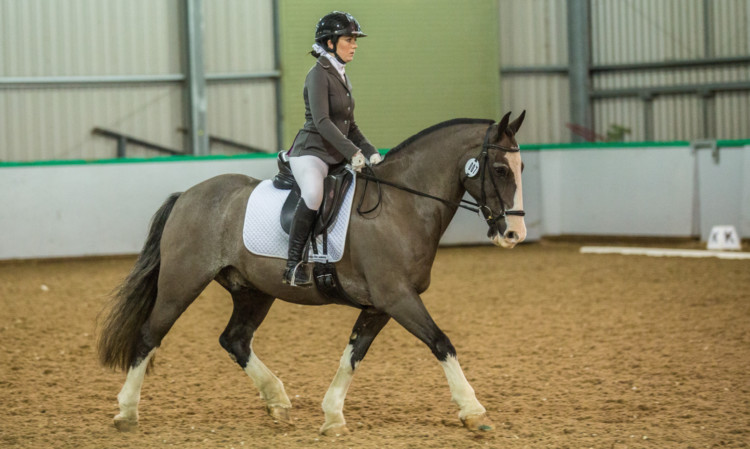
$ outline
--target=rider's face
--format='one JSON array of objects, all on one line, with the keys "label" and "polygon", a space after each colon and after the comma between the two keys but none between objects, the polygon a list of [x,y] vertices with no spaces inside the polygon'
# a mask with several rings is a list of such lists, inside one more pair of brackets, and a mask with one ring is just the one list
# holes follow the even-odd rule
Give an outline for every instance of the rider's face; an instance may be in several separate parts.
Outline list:
[{"label": "rider's face", "polygon": [[[354,36],[341,36],[338,40],[336,52],[340,59],[346,63],[351,62],[353,59],[355,51],[357,47],[357,38]],[[329,47],[333,47],[332,43],[329,39],[328,43]]]}]

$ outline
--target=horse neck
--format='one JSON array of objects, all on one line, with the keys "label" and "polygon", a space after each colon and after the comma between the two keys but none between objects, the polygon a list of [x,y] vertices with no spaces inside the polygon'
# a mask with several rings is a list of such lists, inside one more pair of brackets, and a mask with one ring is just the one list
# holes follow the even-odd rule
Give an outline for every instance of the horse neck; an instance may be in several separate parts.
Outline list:
[{"label": "horse neck", "polygon": [[[479,147],[487,127],[487,124],[464,124],[450,126],[435,131],[420,138],[387,159],[377,170],[376,174],[383,179],[401,184],[415,190],[456,203],[462,199],[465,190],[461,182],[461,160],[469,151]],[[430,199],[423,199],[435,208],[447,208],[442,225],[444,231],[456,211],[457,206],[448,206],[441,202]],[[415,195],[415,201],[419,201]]]},{"label": "horse neck", "polygon": [[480,145],[486,126],[482,124],[465,124],[451,126],[435,131],[417,140],[401,150],[379,167],[378,175],[385,179],[397,182],[414,189],[450,200],[458,201],[463,196],[464,190],[460,182],[460,171],[459,162],[469,150]]}]

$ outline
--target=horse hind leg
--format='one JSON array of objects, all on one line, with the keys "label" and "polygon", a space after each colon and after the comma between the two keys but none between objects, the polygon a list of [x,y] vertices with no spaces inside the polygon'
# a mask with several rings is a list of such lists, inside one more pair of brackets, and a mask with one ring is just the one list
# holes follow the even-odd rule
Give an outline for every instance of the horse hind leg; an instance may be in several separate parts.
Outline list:
[{"label": "horse hind leg", "polygon": [[219,339],[222,346],[250,378],[259,391],[261,399],[265,402],[266,411],[275,420],[288,424],[292,424],[290,416],[291,403],[284,388],[283,384],[263,363],[252,349],[253,335],[264,319],[274,301],[274,297],[262,293],[248,287],[228,286],[226,280],[219,280],[232,294],[234,306],[233,312],[229,322]]},{"label": "horse hind leg", "polygon": [[138,407],[142,385],[149,365],[157,349],[166,335],[178,318],[206,287],[213,277],[213,273],[206,273],[202,276],[197,276],[189,269],[190,265],[183,261],[173,263],[162,263],[158,281],[158,290],[152,311],[141,328],[132,359],[124,385],[118,395],[118,400],[120,412],[114,419],[115,426],[118,430],[125,431],[134,430],[138,423]]},{"label": "horse hind leg", "polygon": [[138,405],[140,401],[140,394],[143,381],[149,364],[156,350],[154,347],[144,358],[137,361],[134,365],[129,368],[125,382],[121,390],[117,395],[120,413],[114,417],[114,424],[117,429],[121,431],[132,431],[136,429],[138,425]]}]

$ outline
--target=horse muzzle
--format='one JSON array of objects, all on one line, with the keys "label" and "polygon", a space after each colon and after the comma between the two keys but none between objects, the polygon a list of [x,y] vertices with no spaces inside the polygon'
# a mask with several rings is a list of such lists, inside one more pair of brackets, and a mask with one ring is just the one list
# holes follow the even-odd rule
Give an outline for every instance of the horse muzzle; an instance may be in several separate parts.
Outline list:
[{"label": "horse muzzle", "polygon": [[509,216],[505,218],[507,226],[503,230],[502,227],[494,227],[494,232],[489,236],[494,245],[508,249],[512,248],[526,239],[526,229],[523,217],[517,216]]}]

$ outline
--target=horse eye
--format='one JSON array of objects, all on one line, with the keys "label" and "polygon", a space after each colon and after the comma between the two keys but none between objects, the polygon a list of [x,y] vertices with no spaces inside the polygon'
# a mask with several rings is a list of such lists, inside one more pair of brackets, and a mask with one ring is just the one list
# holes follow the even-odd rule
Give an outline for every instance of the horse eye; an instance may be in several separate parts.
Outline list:
[{"label": "horse eye", "polygon": [[495,171],[500,177],[507,177],[510,171],[509,167],[506,165],[498,164],[494,164],[493,167]]}]

